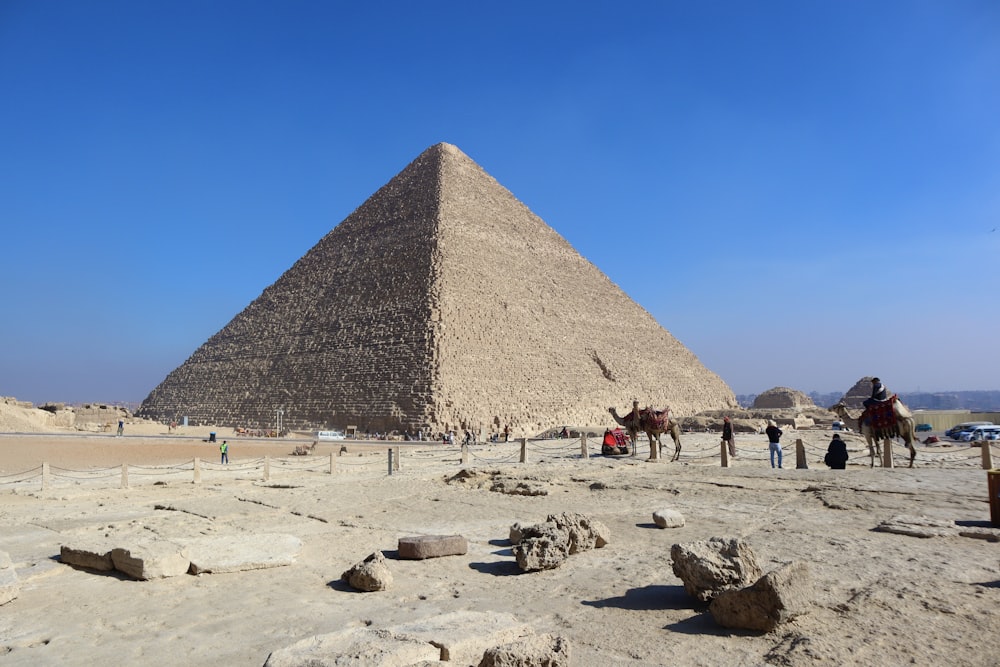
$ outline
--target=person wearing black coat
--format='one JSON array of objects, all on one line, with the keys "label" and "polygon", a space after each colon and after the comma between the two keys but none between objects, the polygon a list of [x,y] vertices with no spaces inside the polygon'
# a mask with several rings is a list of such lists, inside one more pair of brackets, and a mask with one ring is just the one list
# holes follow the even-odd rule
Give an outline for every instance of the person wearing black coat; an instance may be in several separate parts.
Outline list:
[{"label": "person wearing black coat", "polygon": [[834,434],[828,448],[828,451],[825,456],[825,463],[832,469],[846,469],[846,464],[849,458],[846,443],[840,438],[839,434]]}]

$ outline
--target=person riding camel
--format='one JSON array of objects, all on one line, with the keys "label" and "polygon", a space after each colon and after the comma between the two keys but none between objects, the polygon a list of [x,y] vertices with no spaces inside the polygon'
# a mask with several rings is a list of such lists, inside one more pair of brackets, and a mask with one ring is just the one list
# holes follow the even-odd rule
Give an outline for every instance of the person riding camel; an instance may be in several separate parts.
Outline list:
[{"label": "person riding camel", "polygon": [[871,397],[864,400],[863,404],[867,409],[876,403],[888,400],[889,396],[888,390],[886,388],[878,377],[873,377],[871,381],[872,387]]}]

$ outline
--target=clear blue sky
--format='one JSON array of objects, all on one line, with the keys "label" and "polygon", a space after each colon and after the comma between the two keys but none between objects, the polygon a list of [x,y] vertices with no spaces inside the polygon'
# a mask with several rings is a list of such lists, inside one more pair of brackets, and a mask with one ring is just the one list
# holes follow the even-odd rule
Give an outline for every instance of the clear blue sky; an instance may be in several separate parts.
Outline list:
[{"label": "clear blue sky", "polygon": [[445,140],[461,148],[635,299],[738,393],[755,393],[781,384],[805,391],[845,391],[862,376],[876,373],[895,391],[1000,388],[1000,227],[1000,4],[992,0],[861,0],[562,2],[445,2],[0,0],[0,209],[3,309],[0,319],[0,394],[32,401],[139,401],[323,236],[428,146]]}]

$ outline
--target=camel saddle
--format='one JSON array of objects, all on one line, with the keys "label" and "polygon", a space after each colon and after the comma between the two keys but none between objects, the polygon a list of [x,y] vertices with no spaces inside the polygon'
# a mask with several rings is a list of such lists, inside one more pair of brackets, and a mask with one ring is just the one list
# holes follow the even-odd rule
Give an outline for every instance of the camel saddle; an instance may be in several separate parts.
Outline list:
[{"label": "camel saddle", "polygon": [[894,406],[899,397],[894,393],[890,398],[884,401],[879,401],[867,407],[860,417],[860,424],[866,424],[871,428],[873,437],[877,440],[900,437]]},{"label": "camel saddle", "polygon": [[654,410],[652,407],[648,407],[641,411],[641,417],[644,419],[648,419],[659,431],[665,431],[668,429],[669,415],[669,408],[659,411]]}]

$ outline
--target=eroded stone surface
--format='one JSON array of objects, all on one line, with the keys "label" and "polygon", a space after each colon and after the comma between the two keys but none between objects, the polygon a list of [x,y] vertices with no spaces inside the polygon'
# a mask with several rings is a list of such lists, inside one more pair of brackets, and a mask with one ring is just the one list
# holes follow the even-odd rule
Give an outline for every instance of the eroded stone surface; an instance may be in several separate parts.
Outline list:
[{"label": "eroded stone surface", "polygon": [[674,544],[671,549],[672,566],[674,574],[681,579],[687,592],[700,601],[710,600],[721,591],[742,588],[757,580],[763,574],[750,545],[740,538],[714,537],[708,540],[685,544]]}]

